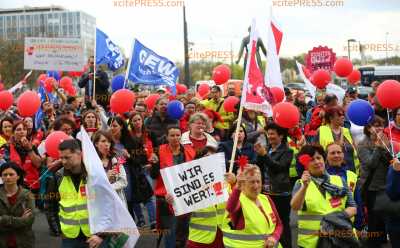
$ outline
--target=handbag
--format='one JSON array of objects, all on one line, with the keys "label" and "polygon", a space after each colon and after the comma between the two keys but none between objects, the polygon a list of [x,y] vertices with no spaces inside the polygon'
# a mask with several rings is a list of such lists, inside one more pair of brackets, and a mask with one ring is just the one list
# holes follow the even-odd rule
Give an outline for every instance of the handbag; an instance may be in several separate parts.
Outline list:
[{"label": "handbag", "polygon": [[395,201],[391,200],[385,191],[381,191],[377,193],[376,199],[374,207],[374,211],[381,214],[392,217],[400,217],[400,200]]}]

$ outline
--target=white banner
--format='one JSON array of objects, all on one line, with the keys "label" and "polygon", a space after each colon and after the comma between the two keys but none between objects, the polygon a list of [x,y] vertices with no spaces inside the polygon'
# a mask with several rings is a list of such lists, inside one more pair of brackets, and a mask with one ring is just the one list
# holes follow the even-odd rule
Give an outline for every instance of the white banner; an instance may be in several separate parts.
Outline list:
[{"label": "white banner", "polygon": [[68,71],[82,71],[85,63],[83,45],[81,39],[77,38],[51,38],[29,37],[25,37],[24,62],[24,69],[41,70]]},{"label": "white banner", "polygon": [[226,187],[224,187],[224,175],[226,170],[225,165],[225,158],[224,153],[218,153],[216,154],[199,159],[163,169],[160,172],[166,188],[167,192],[173,196],[174,200],[173,206],[176,217],[177,216],[227,201],[228,197],[228,193]]}]

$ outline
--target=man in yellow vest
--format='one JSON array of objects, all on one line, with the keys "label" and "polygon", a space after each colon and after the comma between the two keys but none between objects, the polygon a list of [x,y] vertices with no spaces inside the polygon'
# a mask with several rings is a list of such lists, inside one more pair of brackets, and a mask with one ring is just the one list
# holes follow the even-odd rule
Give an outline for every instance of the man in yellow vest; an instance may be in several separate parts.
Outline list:
[{"label": "man in yellow vest", "polygon": [[229,113],[225,111],[223,104],[224,104],[224,98],[222,98],[222,92],[221,88],[217,85],[215,85],[211,87],[210,95],[210,99],[201,101],[201,103],[205,108],[210,109],[220,114],[223,121],[224,122],[217,122],[215,126],[216,129],[220,130],[221,134],[221,138],[222,136],[224,138],[227,134],[231,124],[233,121],[235,117],[233,113]]},{"label": "man in yellow vest", "polygon": [[83,164],[81,147],[77,140],[70,139],[64,141],[59,145],[60,159],[63,166],[63,174],[58,181],[59,213],[59,217],[62,236],[62,248],[96,248],[101,247],[103,240],[99,235],[91,235],[89,224],[89,215],[87,207],[86,188],[86,172]]}]

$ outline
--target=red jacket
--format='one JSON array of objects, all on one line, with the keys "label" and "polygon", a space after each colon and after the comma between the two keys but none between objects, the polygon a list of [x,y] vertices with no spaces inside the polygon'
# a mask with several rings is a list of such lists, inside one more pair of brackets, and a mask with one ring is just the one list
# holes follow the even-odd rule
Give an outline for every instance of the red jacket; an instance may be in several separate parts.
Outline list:
[{"label": "red jacket", "polygon": [[29,155],[27,155],[23,164],[20,156],[16,150],[13,144],[10,144],[9,149],[10,147],[10,161],[13,161],[23,169],[25,173],[24,181],[27,186],[31,189],[39,189],[40,185],[39,184],[39,172],[38,168],[34,166]]},{"label": "red jacket", "polygon": [[[174,166],[173,161],[173,155],[171,150],[168,144],[164,144],[159,147],[159,150],[160,170],[169,167]],[[164,183],[162,179],[161,175],[159,175],[156,180],[154,194],[157,196],[165,196],[167,192],[166,191]],[[183,145],[185,158],[185,162],[187,162],[193,160],[195,156],[195,152],[191,145]]]}]

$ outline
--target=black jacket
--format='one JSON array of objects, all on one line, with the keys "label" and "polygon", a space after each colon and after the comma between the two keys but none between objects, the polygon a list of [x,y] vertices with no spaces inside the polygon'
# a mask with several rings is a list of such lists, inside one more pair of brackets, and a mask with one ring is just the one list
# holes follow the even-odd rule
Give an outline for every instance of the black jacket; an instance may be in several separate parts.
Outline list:
[{"label": "black jacket", "polygon": [[291,162],[293,158],[293,152],[286,143],[282,143],[276,150],[270,154],[268,154],[270,147],[267,147],[267,154],[264,156],[257,155],[257,164],[261,170],[263,182],[265,182],[265,175],[268,175],[271,188],[270,189],[270,193],[278,193],[289,192],[291,191],[291,187],[289,175],[289,169]]},{"label": "black jacket", "polygon": [[178,125],[180,121],[173,119],[172,119],[167,116],[163,121],[160,116],[160,115],[157,111],[153,113],[153,115],[147,118],[144,123],[147,130],[150,134],[150,137],[156,137],[156,141],[152,139],[153,145],[155,147],[157,147],[162,144],[166,141],[165,139],[167,127],[170,125]]},{"label": "black jacket", "polygon": [[351,220],[345,212],[334,212],[323,217],[320,224],[320,239],[319,237],[317,248],[352,248],[361,247],[353,231]]},{"label": "black jacket", "polygon": [[[100,104],[105,110],[109,103],[110,95],[108,91],[110,84],[107,73],[103,71],[97,69],[96,74],[96,79],[95,92],[96,94],[95,99],[99,105]],[[92,80],[89,79],[89,73],[91,72],[89,72],[82,75],[78,83],[79,87],[81,88],[85,88],[85,100],[86,100],[90,99],[88,98],[93,95],[93,89],[91,85],[93,84]]]}]

